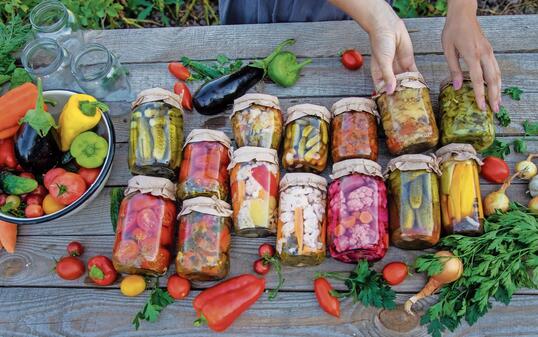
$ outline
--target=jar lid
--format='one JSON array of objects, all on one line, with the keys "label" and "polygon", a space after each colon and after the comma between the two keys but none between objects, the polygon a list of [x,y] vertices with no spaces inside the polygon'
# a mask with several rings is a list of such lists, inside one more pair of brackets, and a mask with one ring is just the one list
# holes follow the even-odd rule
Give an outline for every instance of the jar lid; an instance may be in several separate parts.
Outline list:
[{"label": "jar lid", "polygon": [[197,212],[216,216],[225,217],[230,217],[232,214],[231,206],[226,202],[215,197],[194,197],[196,198],[187,199],[183,201],[182,208],[178,216],[178,220],[180,216],[188,214],[192,212]]},{"label": "jar lid", "polygon": [[230,149],[231,145],[231,141],[225,133],[221,131],[208,129],[193,129],[188,135],[185,141],[184,147],[189,143],[202,142],[206,141],[211,142],[218,142]]},{"label": "jar lid", "polygon": [[182,96],[176,94],[167,90],[160,88],[150,88],[152,89],[147,89],[140,92],[135,100],[132,104],[132,109],[134,109],[141,104],[151,102],[162,101],[167,104],[171,105],[183,111],[181,104]]},{"label": "jar lid", "polygon": [[294,186],[309,186],[320,190],[326,193],[327,180],[323,177],[315,174],[309,173],[287,173],[281,180],[279,185],[280,191],[283,191],[289,187]]},{"label": "jar lid", "polygon": [[374,100],[368,98],[358,97],[348,97],[339,100],[333,104],[331,110],[334,117],[342,113],[350,111],[362,111],[367,112],[373,115],[377,118],[379,118],[379,114],[377,110],[377,106]]},{"label": "jar lid", "polygon": [[232,159],[228,167],[229,170],[233,168],[236,164],[241,163],[255,161],[260,161],[267,162],[273,164],[278,165],[278,155],[276,150],[268,148],[256,147],[245,146],[237,149],[233,152]]},{"label": "jar lid", "polygon": [[330,122],[331,117],[331,113],[326,107],[318,105],[311,104],[305,103],[307,104],[301,104],[292,106],[287,109],[287,115],[285,125],[289,124],[292,121],[300,118],[306,116],[315,116],[320,118],[328,123]]},{"label": "jar lid", "polygon": [[435,173],[438,175],[442,175],[437,164],[436,159],[434,155],[412,154],[407,154],[391,159],[388,164],[386,169],[385,174],[386,175],[395,170],[403,171],[426,170],[426,171]]},{"label": "jar lid", "polygon": [[[420,72],[407,72],[395,75],[396,79],[396,86],[395,91],[399,91],[403,90],[407,88],[414,88],[418,89],[423,88],[428,88],[427,84],[426,84],[425,80]],[[382,80],[375,86],[376,90],[376,97],[378,97],[382,94],[386,92],[386,88],[385,81]]]},{"label": "jar lid", "polygon": [[[451,76],[448,76],[441,81],[440,86],[440,91],[441,91],[448,86],[452,85],[452,80]],[[463,71],[463,81],[471,81],[470,73],[467,71]],[[487,85],[487,83],[484,83],[484,85]]]},{"label": "jar lid", "polygon": [[232,113],[230,116],[231,119],[235,113],[239,111],[247,108],[254,104],[274,108],[280,110],[279,101],[278,97],[270,95],[257,93],[249,93],[251,94],[246,94],[234,100],[234,103]]},{"label": "jar lid", "polygon": [[478,157],[475,149],[471,144],[457,143],[452,143],[439,148],[436,152],[437,160],[439,164],[440,164],[448,160],[462,161],[469,160],[473,160],[477,162],[477,164],[481,166],[483,163]]},{"label": "jar lid", "polygon": [[124,193],[125,196],[134,192],[138,192],[146,194],[148,193],[154,196],[161,196],[172,200],[176,200],[175,195],[176,191],[176,187],[174,183],[166,178],[154,177],[139,175],[135,176],[128,181],[128,185]]},{"label": "jar lid", "polygon": [[366,159],[349,159],[347,160],[341,161],[333,164],[331,178],[333,179],[337,179],[341,177],[356,173],[383,178],[382,169],[380,165],[374,161]]}]

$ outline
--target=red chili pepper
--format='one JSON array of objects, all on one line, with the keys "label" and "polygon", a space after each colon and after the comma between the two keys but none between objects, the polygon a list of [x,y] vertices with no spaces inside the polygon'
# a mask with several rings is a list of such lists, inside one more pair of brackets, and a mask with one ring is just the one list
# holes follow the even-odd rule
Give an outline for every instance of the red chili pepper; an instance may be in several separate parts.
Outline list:
[{"label": "red chili pepper", "polygon": [[182,63],[176,62],[172,62],[168,64],[168,69],[170,73],[178,79],[183,81],[187,81],[191,78],[191,74],[189,70]]},{"label": "red chili pepper", "polygon": [[88,270],[90,279],[96,284],[101,286],[105,286],[110,285],[115,281],[117,277],[117,273],[114,267],[112,261],[108,257],[104,256],[95,256],[88,261]]},{"label": "red chili pepper", "polygon": [[203,291],[194,298],[193,302],[193,306],[198,315],[204,306],[208,303],[215,298],[224,294],[230,291],[236,290],[256,281],[258,279],[256,276],[249,274],[244,274],[229,279],[214,286]]},{"label": "red chili pepper", "polygon": [[16,169],[18,165],[15,155],[14,148],[14,142],[13,138],[0,139],[0,167],[6,167],[9,169]]},{"label": "red chili pepper", "polygon": [[267,191],[268,191],[270,195],[275,196],[277,192],[278,188],[278,184],[276,179],[274,175],[268,170],[266,166],[262,165],[256,167],[251,170],[252,177]]},{"label": "red chili pepper", "polygon": [[489,156],[483,159],[483,164],[481,167],[481,176],[485,179],[491,182],[500,184],[504,182],[508,178],[510,174],[510,170],[507,164],[503,159],[492,156]]},{"label": "red chili pepper", "polygon": [[334,289],[329,282],[324,278],[320,277],[315,280],[314,283],[315,294],[318,302],[321,308],[327,313],[336,317],[340,317],[340,303],[337,297],[333,296],[330,292]]},{"label": "red chili pepper", "polygon": [[190,111],[193,109],[192,100],[192,96],[188,87],[184,82],[176,82],[174,86],[174,93],[178,95],[183,95],[182,97],[182,101],[181,103],[183,107],[184,108]]}]

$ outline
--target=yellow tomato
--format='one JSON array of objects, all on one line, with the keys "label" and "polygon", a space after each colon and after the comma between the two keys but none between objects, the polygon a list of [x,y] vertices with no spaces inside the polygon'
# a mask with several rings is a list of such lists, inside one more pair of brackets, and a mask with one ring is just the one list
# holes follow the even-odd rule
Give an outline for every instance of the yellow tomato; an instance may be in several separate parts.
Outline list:
[{"label": "yellow tomato", "polygon": [[124,278],[121,282],[120,287],[121,293],[126,296],[131,297],[137,296],[144,292],[146,285],[145,279],[139,275],[129,275]]},{"label": "yellow tomato", "polygon": [[59,203],[49,194],[47,194],[43,200],[42,206],[45,214],[51,214],[56,212],[64,208],[66,206]]}]

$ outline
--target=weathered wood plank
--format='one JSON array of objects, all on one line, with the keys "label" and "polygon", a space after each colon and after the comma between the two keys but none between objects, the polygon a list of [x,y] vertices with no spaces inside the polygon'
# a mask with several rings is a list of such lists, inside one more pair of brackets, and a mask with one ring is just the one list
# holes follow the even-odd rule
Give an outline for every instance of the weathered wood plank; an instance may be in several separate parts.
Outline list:
[{"label": "weathered wood plank", "polygon": [[[243,59],[260,58],[267,56],[277,44],[286,39],[294,37],[297,41],[296,45],[289,48],[302,57],[326,57],[335,56],[340,50],[353,47],[357,48],[365,55],[371,54],[370,45],[367,34],[353,21],[338,21],[340,22],[292,23],[199,27],[91,31],[85,33],[88,41],[101,43],[121,57],[123,63],[165,62],[176,60],[182,55],[197,59],[214,59],[217,54],[224,53],[230,57]],[[538,45],[538,36],[534,34],[538,25],[538,15],[479,17],[482,29],[491,42],[494,50],[498,52],[535,51]],[[410,34],[416,54],[442,53],[440,38],[445,18],[404,19]]]}]

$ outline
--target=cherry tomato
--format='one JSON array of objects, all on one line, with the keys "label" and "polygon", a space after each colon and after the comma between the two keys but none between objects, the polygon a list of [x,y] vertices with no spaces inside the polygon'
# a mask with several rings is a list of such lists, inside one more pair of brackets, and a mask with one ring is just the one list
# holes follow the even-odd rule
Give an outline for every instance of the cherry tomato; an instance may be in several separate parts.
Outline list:
[{"label": "cherry tomato", "polygon": [[253,270],[257,273],[261,275],[265,275],[266,274],[270,271],[270,264],[263,260],[265,259],[261,258],[255,261],[253,265]]},{"label": "cherry tomato", "polygon": [[137,227],[132,231],[131,236],[137,241],[142,241],[148,238],[148,233],[144,230],[141,229]]},{"label": "cherry tomato", "polygon": [[48,190],[50,185],[54,179],[55,178],[60,175],[67,172],[65,169],[61,168],[54,168],[50,170],[44,175],[43,181],[44,185]]},{"label": "cherry tomato", "polygon": [[275,249],[273,245],[267,243],[263,243],[265,244],[260,245],[258,251],[260,257],[270,257],[274,256],[275,252]]},{"label": "cherry tomato", "polygon": [[145,260],[154,260],[156,257],[159,247],[159,243],[155,237],[151,237],[143,240],[139,243],[140,252]]},{"label": "cherry tomato", "polygon": [[187,85],[183,82],[176,82],[173,89],[175,94],[179,95],[183,94],[181,103],[183,107],[184,108],[190,111],[193,109],[192,102],[192,97],[189,89]]},{"label": "cherry tomato", "polygon": [[183,81],[187,81],[191,76],[189,69],[185,67],[182,63],[176,62],[172,62],[168,64],[168,69],[170,73],[178,79]]},{"label": "cherry tomato", "polygon": [[228,251],[230,247],[231,238],[230,231],[227,226],[224,226],[221,231],[220,235],[219,246],[221,251],[224,252]]},{"label": "cherry tomato", "polygon": [[172,227],[169,227],[163,226],[161,230],[160,240],[160,244],[163,246],[168,246],[172,244],[173,238],[172,239],[173,234]]},{"label": "cherry tomato", "polygon": [[135,260],[138,256],[139,252],[138,244],[132,240],[122,240],[119,244],[115,254],[114,254],[119,261],[124,264],[128,264]]},{"label": "cherry tomato", "polygon": [[191,286],[188,280],[177,275],[172,275],[168,278],[167,285],[167,290],[170,295],[176,300],[180,300],[188,296]]},{"label": "cherry tomato", "polygon": [[42,185],[38,185],[38,187],[29,194],[30,196],[34,195],[37,196],[41,196],[43,199],[48,193],[48,192],[46,188]]},{"label": "cherry tomato", "polygon": [[87,186],[89,186],[93,184],[97,178],[101,170],[101,168],[85,168],[81,167],[78,172],[78,173],[84,180]]},{"label": "cherry tomato", "polygon": [[31,172],[23,172],[18,175],[21,177],[33,179],[35,179],[34,173],[33,175]]},{"label": "cherry tomato", "polygon": [[27,205],[42,205],[44,197],[37,195],[28,195],[25,202],[26,202]]},{"label": "cherry tomato", "polygon": [[384,280],[390,285],[397,285],[403,282],[408,275],[408,268],[406,264],[402,262],[392,262],[385,265],[382,272]]},{"label": "cherry tomato", "polygon": [[507,164],[503,159],[492,156],[487,156],[489,157],[484,158],[480,173],[483,178],[491,182],[499,184],[504,182],[508,178],[510,174],[510,170]]},{"label": "cherry tomato", "polygon": [[156,231],[159,224],[159,219],[156,213],[150,208],[145,208],[138,212],[136,220],[137,220],[137,223],[140,228],[149,232],[153,233]]},{"label": "cherry tomato", "polygon": [[42,206],[38,204],[29,204],[25,209],[25,216],[28,218],[34,218],[42,216],[44,213]]},{"label": "cherry tomato", "polygon": [[1,195],[0,193],[0,206],[2,206],[6,203],[7,195],[2,193]]},{"label": "cherry tomato", "polygon": [[76,241],[71,241],[67,246],[67,251],[70,256],[80,256],[82,255],[84,251],[84,247],[80,242]]},{"label": "cherry tomato", "polygon": [[144,277],[137,275],[129,275],[124,277],[120,285],[120,289],[122,294],[129,297],[139,296],[146,288],[146,283]]},{"label": "cherry tomato", "polygon": [[163,225],[169,227],[173,228],[174,226],[175,221],[176,217],[176,208],[175,204],[171,201],[166,201],[164,204],[163,218],[162,221]]},{"label": "cherry tomato", "polygon": [[66,256],[68,257],[63,257],[58,261],[56,265],[55,270],[59,277],[66,280],[74,280],[80,278],[84,274],[85,270],[85,265],[81,260],[76,257],[70,256]]},{"label": "cherry tomato", "polygon": [[342,63],[347,69],[352,70],[356,70],[360,69],[363,64],[363,57],[357,50],[353,49],[349,49],[342,53],[341,60]]},{"label": "cherry tomato", "polygon": [[144,269],[152,270],[160,274],[165,273],[169,265],[170,261],[170,255],[169,251],[163,248],[160,248],[155,259],[150,260],[152,261],[144,260],[142,262],[141,267]]},{"label": "cherry tomato", "polygon": [[68,205],[72,203],[82,196],[86,190],[86,184],[83,178],[79,175],[75,173],[70,172],[66,172],[55,177],[52,182],[49,186],[49,190],[52,197],[58,202],[64,205]]}]

